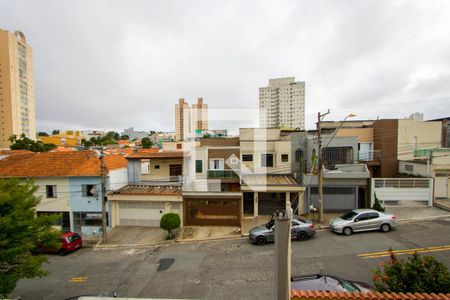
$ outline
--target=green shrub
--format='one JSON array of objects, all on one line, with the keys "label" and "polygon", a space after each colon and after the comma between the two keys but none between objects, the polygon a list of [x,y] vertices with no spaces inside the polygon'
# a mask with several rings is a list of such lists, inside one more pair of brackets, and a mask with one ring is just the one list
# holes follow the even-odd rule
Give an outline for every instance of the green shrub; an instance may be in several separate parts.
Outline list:
[{"label": "green shrub", "polygon": [[162,216],[160,223],[160,228],[168,231],[168,239],[172,239],[173,238],[172,233],[173,230],[179,228],[181,223],[181,221],[179,215],[175,213],[167,213]]},{"label": "green shrub", "polygon": [[386,292],[436,293],[450,293],[450,273],[444,264],[439,262],[432,256],[425,256],[423,257],[416,253],[404,260],[399,260],[392,251],[390,259],[387,263],[381,263],[381,268],[373,269],[374,276],[373,280],[376,290],[380,292]]},{"label": "green shrub", "polygon": [[384,212],[385,210],[385,209],[381,204],[379,200],[375,194],[375,200],[374,204],[372,208],[375,210],[379,211],[380,212]]}]

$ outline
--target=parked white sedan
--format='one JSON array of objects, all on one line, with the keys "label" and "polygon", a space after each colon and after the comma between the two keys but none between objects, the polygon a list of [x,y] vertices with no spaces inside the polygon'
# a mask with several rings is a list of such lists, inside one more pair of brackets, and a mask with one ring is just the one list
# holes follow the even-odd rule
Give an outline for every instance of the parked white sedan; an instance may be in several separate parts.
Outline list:
[{"label": "parked white sedan", "polygon": [[347,236],[352,234],[354,232],[368,231],[375,230],[380,230],[384,232],[389,232],[393,227],[397,227],[398,223],[395,215],[391,214],[382,213],[372,209],[357,209],[349,212],[345,214],[340,217],[330,220],[330,230],[338,233],[342,233]]}]

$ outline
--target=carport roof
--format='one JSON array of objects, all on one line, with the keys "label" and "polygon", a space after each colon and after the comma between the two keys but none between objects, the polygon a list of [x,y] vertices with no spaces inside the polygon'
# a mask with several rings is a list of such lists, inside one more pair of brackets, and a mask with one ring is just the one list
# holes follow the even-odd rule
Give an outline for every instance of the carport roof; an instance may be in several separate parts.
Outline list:
[{"label": "carport roof", "polygon": [[138,185],[127,185],[117,190],[112,192],[113,195],[182,195],[182,190],[181,186],[177,185],[149,185],[142,184]]},{"label": "carport roof", "polygon": [[274,175],[266,174],[254,174],[250,175],[242,175],[242,179],[246,185],[259,186],[297,186],[298,184],[292,176],[285,174],[284,175],[280,174],[272,174]]}]

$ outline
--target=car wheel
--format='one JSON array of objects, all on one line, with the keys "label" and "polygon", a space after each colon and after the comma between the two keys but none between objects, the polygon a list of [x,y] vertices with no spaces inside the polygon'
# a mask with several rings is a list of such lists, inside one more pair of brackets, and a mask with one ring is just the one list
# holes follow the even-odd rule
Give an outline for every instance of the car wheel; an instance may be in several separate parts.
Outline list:
[{"label": "car wheel", "polygon": [[262,236],[258,236],[256,239],[256,244],[259,245],[264,245],[266,242],[266,238]]},{"label": "car wheel", "polygon": [[389,232],[391,228],[389,224],[382,224],[381,227],[381,231],[384,232]]},{"label": "car wheel", "polygon": [[297,236],[297,240],[302,241],[306,240],[308,238],[308,234],[306,232],[302,231],[298,233]]},{"label": "car wheel", "polygon": [[65,256],[67,253],[64,249],[60,249],[59,252],[59,253],[61,256]]},{"label": "car wheel", "polygon": [[347,236],[350,236],[352,233],[353,232],[351,228],[349,227],[345,227],[343,230],[343,234]]}]

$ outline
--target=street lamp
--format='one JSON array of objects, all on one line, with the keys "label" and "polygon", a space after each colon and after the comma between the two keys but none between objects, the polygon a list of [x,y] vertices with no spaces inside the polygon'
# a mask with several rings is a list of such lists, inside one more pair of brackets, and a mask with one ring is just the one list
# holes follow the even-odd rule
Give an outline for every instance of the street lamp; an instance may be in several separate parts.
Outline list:
[{"label": "street lamp", "polygon": [[[321,121],[325,115],[329,114],[329,109],[328,112],[324,114],[318,114],[318,121],[317,125],[318,135],[318,166],[319,168],[318,173],[319,179],[318,177],[319,209],[319,221],[323,224],[323,210],[324,206],[323,195],[323,174],[322,157],[321,134]],[[326,145],[325,148],[329,145],[337,133],[342,127],[344,123],[348,118],[355,117],[357,114],[350,113],[343,119],[338,127]]]}]

